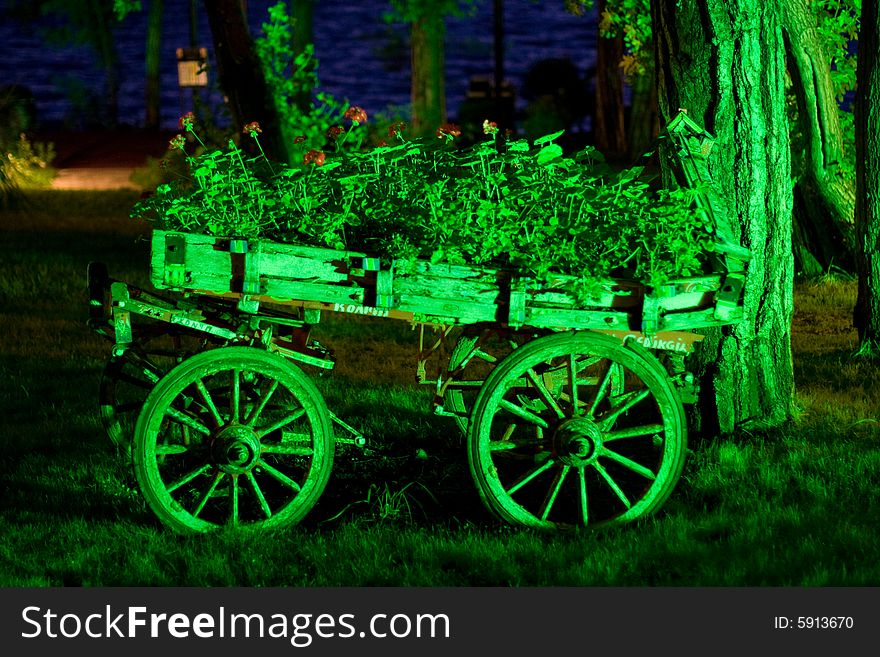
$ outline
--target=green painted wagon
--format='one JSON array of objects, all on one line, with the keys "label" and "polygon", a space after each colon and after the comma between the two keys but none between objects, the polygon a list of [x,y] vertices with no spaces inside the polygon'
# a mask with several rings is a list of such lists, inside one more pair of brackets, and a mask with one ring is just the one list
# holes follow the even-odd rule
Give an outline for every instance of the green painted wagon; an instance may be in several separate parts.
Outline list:
[{"label": "green painted wagon", "polygon": [[[506,269],[436,264],[423,260],[382,262],[371,254],[160,230],[152,233],[151,293],[108,277],[105,266],[93,262],[89,272],[92,327],[114,343],[101,385],[101,415],[108,433],[120,445],[130,446],[137,480],[150,507],[163,522],[179,531],[207,531],[218,527],[271,528],[298,523],[314,505],[328,482],[337,443],[364,446],[364,437],[329,410],[305,369],[332,370],[333,354],[309,337],[311,328],[325,312],[403,320],[418,327],[417,380],[434,388],[435,413],[449,417],[465,434],[470,471],[483,501],[504,522],[542,528],[598,526],[627,522],[653,512],[668,498],[680,475],[687,450],[684,404],[696,401],[696,384],[683,365],[702,328],[735,323],[742,317],[741,292],[748,252],[736,245],[726,218],[707,194],[697,194],[699,207],[715,222],[718,241],[711,274],[677,280],[655,289],[630,280],[608,279],[590,303],[576,300],[565,276],[538,283]],[[712,142],[710,136],[681,112],[666,129],[684,186],[711,183],[705,159]],[[441,352],[451,354],[429,375],[428,361]]]}]

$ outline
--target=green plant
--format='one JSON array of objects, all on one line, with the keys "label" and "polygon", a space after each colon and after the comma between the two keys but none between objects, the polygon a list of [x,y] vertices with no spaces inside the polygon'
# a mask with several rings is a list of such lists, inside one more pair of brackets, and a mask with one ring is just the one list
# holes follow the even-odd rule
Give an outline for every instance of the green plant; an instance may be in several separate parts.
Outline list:
[{"label": "green plant", "polygon": [[[333,152],[318,151],[299,139],[293,146],[301,159],[293,166],[273,165],[262,155],[250,159],[231,141],[227,152],[213,151],[197,157],[185,156],[190,170],[185,178],[159,187],[155,195],[135,205],[132,216],[150,219],[160,228],[248,238],[265,237],[286,242],[363,250],[387,259],[410,260],[419,256],[435,262],[510,267],[544,282],[560,273],[575,276],[574,291],[584,298],[608,275],[632,277],[657,286],[673,277],[699,274],[714,242],[712,226],[694,210],[692,190],[654,190],[642,176],[641,168],[612,172],[592,147],[566,158],[557,142],[561,131],[533,141],[506,139],[491,122],[484,123],[484,141],[469,148],[456,148],[455,141],[461,130],[450,123],[438,129],[435,138],[407,139],[402,123],[388,129],[388,143],[360,151],[366,114],[355,106],[345,113],[352,125],[336,133]],[[185,152],[185,139],[181,134],[172,141],[172,148]],[[256,139],[259,132],[246,128],[244,132]]]},{"label": "green plant", "polygon": [[341,122],[342,116],[347,108],[347,103],[339,101],[326,92],[317,91],[314,98],[302,98],[303,90],[314,90],[320,86],[317,72],[319,61],[314,57],[314,44],[304,44],[298,54],[293,47],[292,23],[285,2],[279,2],[268,9],[269,21],[262,25],[263,35],[255,40],[255,48],[262,65],[265,78],[270,89],[281,123],[282,132],[289,142],[300,136],[310,144],[324,144],[328,131]]},{"label": "green plant", "polygon": [[0,206],[7,206],[19,190],[27,188],[44,188],[50,186],[56,174],[55,169],[50,166],[55,156],[54,146],[49,143],[32,143],[23,132],[17,139],[12,140],[8,143],[0,143]]}]

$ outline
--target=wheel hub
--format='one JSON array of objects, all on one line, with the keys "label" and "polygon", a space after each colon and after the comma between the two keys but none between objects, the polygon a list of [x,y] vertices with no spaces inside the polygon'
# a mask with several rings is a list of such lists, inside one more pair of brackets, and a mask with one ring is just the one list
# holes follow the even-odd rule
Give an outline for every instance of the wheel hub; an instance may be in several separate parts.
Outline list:
[{"label": "wheel hub", "polygon": [[563,463],[574,466],[582,466],[595,461],[598,456],[602,442],[602,432],[593,421],[586,418],[575,418],[563,422],[557,429],[553,438],[554,451]]},{"label": "wheel hub", "polygon": [[213,442],[212,449],[212,455],[214,460],[223,471],[232,474],[240,474],[250,471],[256,464],[260,455],[260,442],[254,431],[250,428],[242,425],[232,425],[224,428],[218,433]]}]

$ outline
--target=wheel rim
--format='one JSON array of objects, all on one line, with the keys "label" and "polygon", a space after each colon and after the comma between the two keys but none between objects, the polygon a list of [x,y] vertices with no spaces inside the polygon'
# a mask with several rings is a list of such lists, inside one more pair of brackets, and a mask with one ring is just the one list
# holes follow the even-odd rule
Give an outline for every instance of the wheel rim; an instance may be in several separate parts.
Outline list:
[{"label": "wheel rim", "polygon": [[656,510],[667,499],[680,475],[686,449],[684,415],[680,399],[656,359],[608,337],[584,333],[569,333],[540,338],[520,348],[496,367],[479,393],[469,433],[469,459],[474,480],[487,507],[508,522],[542,528],[596,527],[631,521]]},{"label": "wheel rim", "polygon": [[228,347],[199,354],[183,362],[162,379],[148,397],[135,429],[135,469],[139,484],[151,508],[163,522],[180,531],[206,531],[224,526],[241,529],[282,527],[298,522],[316,503],[327,482],[332,465],[333,444],[328,412],[320,394],[303,372],[280,357],[251,347]]}]

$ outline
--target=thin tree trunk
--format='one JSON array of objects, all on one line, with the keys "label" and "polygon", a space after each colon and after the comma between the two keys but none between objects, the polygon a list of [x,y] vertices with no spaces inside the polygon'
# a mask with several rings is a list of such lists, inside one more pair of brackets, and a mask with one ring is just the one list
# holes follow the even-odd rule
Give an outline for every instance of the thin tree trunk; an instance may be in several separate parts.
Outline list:
[{"label": "thin tree trunk", "polygon": [[[595,144],[598,150],[611,160],[619,160],[627,152],[623,94],[623,83],[620,65],[623,55],[623,37],[619,35],[609,38],[599,35],[597,45],[595,110],[593,131]],[[599,0],[598,9],[600,15],[605,11],[606,0]]]},{"label": "thin tree trunk", "polygon": [[855,191],[853,181],[841,168],[844,157],[843,138],[831,78],[830,57],[825,53],[818,33],[816,19],[810,8],[810,0],[788,0],[779,7],[790,73],[797,104],[798,125],[804,141],[803,168],[795,186],[795,256],[800,270],[808,276],[819,274],[833,264],[850,271],[855,268],[853,221],[855,206]]},{"label": "thin tree trunk", "polygon": [[631,82],[632,98],[629,119],[627,125],[627,139],[630,159],[636,159],[645,154],[659,133],[659,115],[657,89],[653,63],[646,61],[644,73],[632,77]]},{"label": "thin tree trunk", "polygon": [[856,203],[857,259],[859,279],[858,296],[854,317],[861,343],[876,353],[880,352],[880,54],[880,13],[877,2],[863,2],[858,51],[857,92],[855,107],[855,126],[857,159],[856,180]]},{"label": "thin tree trunk", "polygon": [[160,69],[162,34],[162,22],[164,11],[164,0],[151,0],[148,15],[148,25],[145,54],[146,76],[145,101],[145,127],[149,129],[157,129],[160,124],[161,90],[160,79]]},{"label": "thin tree trunk", "polygon": [[109,4],[100,2],[100,0],[88,0],[88,10],[90,19],[93,23],[93,32],[96,36],[97,54],[106,74],[107,92],[107,123],[111,126],[118,125],[118,109],[120,84],[119,73],[119,59],[112,29],[113,24],[112,8]]},{"label": "thin tree trunk", "polygon": [[[307,45],[314,43],[314,0],[292,0],[292,11],[294,42],[293,46],[295,54],[300,55]],[[297,94],[293,102],[302,113],[311,113],[313,90],[311,86],[304,86]]]},{"label": "thin tree trunk", "polygon": [[287,151],[281,135],[275,104],[269,93],[259,59],[256,55],[241,0],[205,0],[204,6],[208,17],[213,40],[220,85],[226,96],[226,100],[236,126],[240,127],[251,121],[259,121],[263,131],[261,143],[269,156],[280,161],[287,161]]},{"label": "thin tree trunk", "polygon": [[412,84],[411,91],[413,132],[415,136],[430,134],[446,121],[445,72],[445,21],[440,13],[426,8],[412,24],[411,30],[412,66]]},{"label": "thin tree trunk", "polygon": [[791,243],[792,198],[788,122],[785,107],[785,59],[781,29],[772,4],[759,0],[694,0],[682,3],[653,0],[652,10],[661,114],[667,121],[682,107],[717,138],[708,162],[715,182],[713,192],[740,239],[753,255],[747,267],[744,289],[744,320],[739,324],[708,331],[692,365],[701,385],[698,429],[706,434],[779,425],[790,418],[793,408],[793,371],[790,329],[793,307],[793,261]]}]

